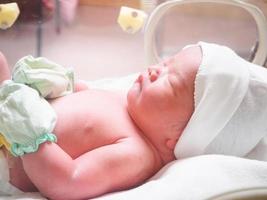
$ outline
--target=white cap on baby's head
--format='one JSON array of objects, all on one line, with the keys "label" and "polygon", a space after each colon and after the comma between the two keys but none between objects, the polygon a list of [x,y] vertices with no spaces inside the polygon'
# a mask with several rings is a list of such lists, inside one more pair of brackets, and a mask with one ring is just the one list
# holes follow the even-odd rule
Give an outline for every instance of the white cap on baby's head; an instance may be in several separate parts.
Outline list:
[{"label": "white cap on baby's head", "polygon": [[[202,49],[202,61],[195,79],[195,92],[194,96],[195,104],[195,109],[188,123],[176,145],[174,152],[177,159],[204,154],[223,154],[239,156],[244,156],[250,152],[266,134],[267,126],[266,120],[267,118],[267,106],[258,108],[263,101],[267,102],[267,70],[264,75],[259,67],[246,61],[238,56],[229,48],[222,46],[200,42],[199,44]],[[263,95],[252,90],[256,83],[250,80],[252,70],[256,79],[258,74],[261,76],[260,81],[266,81],[260,85],[265,87],[265,94]],[[259,115],[258,112],[265,108],[265,114]]]}]

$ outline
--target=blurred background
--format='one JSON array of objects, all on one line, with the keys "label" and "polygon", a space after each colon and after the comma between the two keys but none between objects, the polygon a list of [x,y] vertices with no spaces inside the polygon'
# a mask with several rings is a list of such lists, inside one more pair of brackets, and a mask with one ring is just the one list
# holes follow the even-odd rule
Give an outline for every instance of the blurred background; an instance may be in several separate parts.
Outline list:
[{"label": "blurred background", "polygon": [[[109,77],[118,77],[144,70],[145,65],[143,34],[142,30],[135,34],[124,33],[117,23],[117,19],[121,6],[128,6],[140,9],[141,1],[133,0],[26,0],[17,0],[21,13],[18,20],[10,29],[4,30],[0,30],[0,49],[6,56],[11,68],[19,58],[29,54],[36,56],[44,56],[64,66],[74,68],[76,75],[79,79],[92,80]],[[244,10],[238,7],[207,3],[196,3],[184,5],[171,9],[161,20],[156,31],[156,41],[157,47],[162,57],[168,56],[173,54],[180,50],[183,46],[201,41],[213,42],[226,45],[234,49],[238,54],[249,60],[251,49],[257,40],[257,30],[256,25],[252,17]],[[267,0],[248,0],[246,1],[259,7],[267,17]],[[151,9],[165,1],[155,0],[147,1]],[[0,3],[15,2],[8,0],[0,0]]]}]

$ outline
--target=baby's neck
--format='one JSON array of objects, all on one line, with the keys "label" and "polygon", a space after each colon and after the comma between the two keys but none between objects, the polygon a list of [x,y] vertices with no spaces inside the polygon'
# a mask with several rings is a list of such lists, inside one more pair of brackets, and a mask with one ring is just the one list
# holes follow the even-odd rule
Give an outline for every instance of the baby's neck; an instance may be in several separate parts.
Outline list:
[{"label": "baby's neck", "polygon": [[[173,150],[172,148],[172,150],[165,145],[164,150],[160,149],[162,148],[162,146],[161,144],[159,148],[158,145],[153,143],[154,142],[150,140],[143,131],[142,132],[131,117],[132,121],[132,122],[136,128],[140,130],[140,133],[144,139],[151,147],[154,153],[156,162],[155,166],[156,166],[159,168],[172,161],[175,160],[175,156]],[[116,91],[115,93],[119,96],[120,96],[122,101],[126,108],[127,110],[127,92],[123,91]]]}]

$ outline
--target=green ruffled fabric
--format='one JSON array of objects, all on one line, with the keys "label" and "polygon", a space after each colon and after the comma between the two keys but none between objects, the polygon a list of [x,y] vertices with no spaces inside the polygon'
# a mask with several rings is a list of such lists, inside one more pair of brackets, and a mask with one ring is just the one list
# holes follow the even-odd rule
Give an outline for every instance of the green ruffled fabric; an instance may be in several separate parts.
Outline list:
[{"label": "green ruffled fabric", "polygon": [[51,142],[56,142],[57,140],[57,136],[51,133],[47,133],[42,135],[35,140],[35,143],[27,145],[22,144],[14,143],[11,144],[11,153],[15,156],[21,156],[27,153],[32,153],[37,151],[39,147],[39,145],[43,143],[48,141]]}]

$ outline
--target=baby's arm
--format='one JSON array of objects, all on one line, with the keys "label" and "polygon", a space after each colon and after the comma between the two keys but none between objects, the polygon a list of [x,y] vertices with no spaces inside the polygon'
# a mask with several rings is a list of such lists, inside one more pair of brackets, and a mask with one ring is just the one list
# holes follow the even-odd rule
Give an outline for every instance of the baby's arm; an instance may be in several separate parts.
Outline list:
[{"label": "baby's arm", "polygon": [[66,153],[55,143],[46,143],[42,145],[39,150],[35,153],[28,154],[22,157],[24,168],[29,177],[42,194],[52,199],[77,199],[90,198],[109,192],[134,186],[144,180],[148,175],[148,168],[146,156],[136,149],[141,149],[137,147],[136,142],[126,139],[125,139],[120,142],[113,144],[104,146],[88,152],[75,159],[73,159]]},{"label": "baby's arm", "polygon": [[5,56],[0,52],[0,85],[2,82],[3,81],[11,78],[10,71],[10,70],[7,63]]}]

